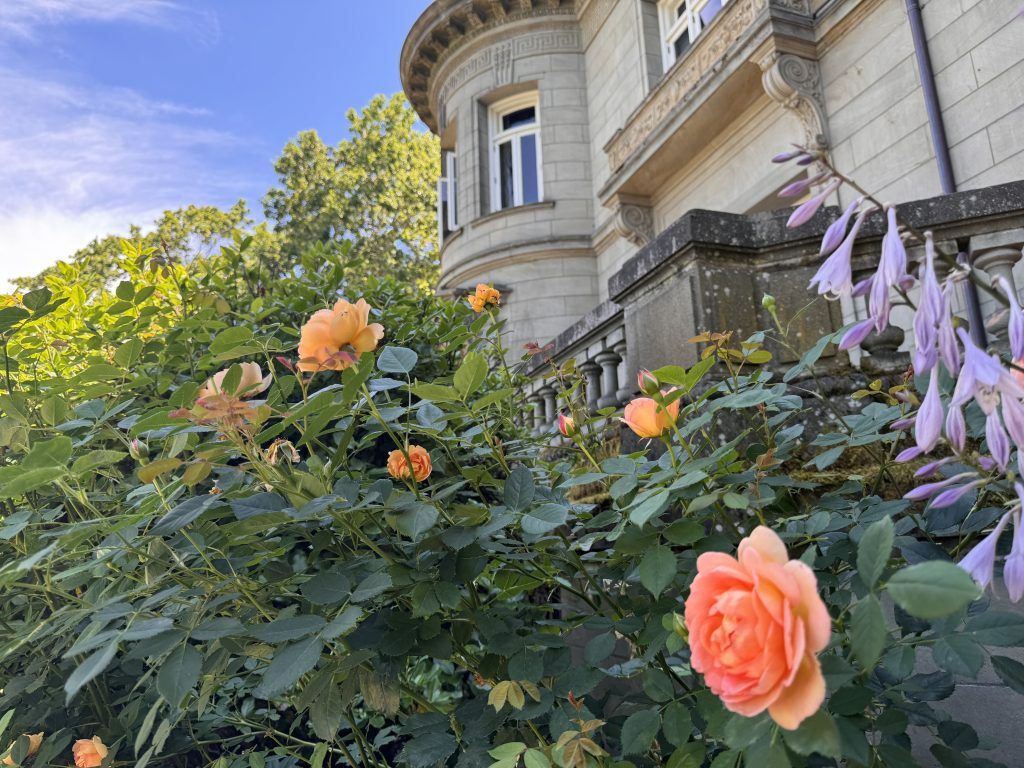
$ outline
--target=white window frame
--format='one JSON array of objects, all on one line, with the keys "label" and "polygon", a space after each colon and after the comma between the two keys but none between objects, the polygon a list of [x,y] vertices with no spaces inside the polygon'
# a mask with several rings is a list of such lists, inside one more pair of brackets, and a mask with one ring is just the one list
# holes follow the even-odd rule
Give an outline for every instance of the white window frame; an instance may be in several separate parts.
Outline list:
[{"label": "white window frame", "polygon": [[[537,202],[543,201],[543,165],[541,139],[541,118],[537,93],[532,92],[505,99],[491,106],[490,111],[490,124],[491,206],[492,213],[502,210],[501,199],[500,145],[508,141],[512,141],[513,190],[512,208],[523,205],[523,191],[521,138],[528,135],[535,135],[537,188],[538,197]],[[504,130],[502,126],[502,118],[510,113],[531,107],[534,109],[535,119],[533,123]]]},{"label": "white window frame", "polygon": [[[677,58],[675,48],[676,42],[685,31],[689,34],[690,46],[694,45],[698,36],[703,29],[704,24],[700,17],[700,11],[713,0],[660,0],[658,5],[664,67],[666,71],[674,64]],[[679,6],[685,4],[686,9],[682,15],[676,16]],[[718,13],[724,11],[728,0],[721,0],[722,9]]]},{"label": "white window frame", "polygon": [[[446,238],[446,228],[449,236],[459,228],[458,221],[458,198],[457,161],[456,148],[451,150],[442,150],[442,176],[438,182],[437,210],[439,243],[443,244]],[[448,202],[446,212],[444,204],[446,197]]]}]

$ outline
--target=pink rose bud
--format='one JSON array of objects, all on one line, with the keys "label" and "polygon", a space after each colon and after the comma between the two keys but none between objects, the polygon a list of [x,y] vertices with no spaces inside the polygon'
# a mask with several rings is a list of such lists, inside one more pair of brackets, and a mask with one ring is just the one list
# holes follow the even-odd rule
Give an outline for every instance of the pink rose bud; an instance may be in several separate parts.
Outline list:
[{"label": "pink rose bud", "polygon": [[570,438],[578,434],[578,429],[573,418],[564,414],[559,414],[558,430],[565,437]]},{"label": "pink rose bud", "polygon": [[661,385],[658,379],[648,369],[640,369],[637,376],[637,384],[640,391],[647,395],[654,395],[661,391]]}]

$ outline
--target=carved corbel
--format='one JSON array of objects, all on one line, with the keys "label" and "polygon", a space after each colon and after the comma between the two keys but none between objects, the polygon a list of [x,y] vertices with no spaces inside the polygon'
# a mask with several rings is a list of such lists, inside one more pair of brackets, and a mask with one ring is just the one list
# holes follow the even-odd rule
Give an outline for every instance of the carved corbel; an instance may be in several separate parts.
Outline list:
[{"label": "carved corbel", "polygon": [[497,45],[494,50],[493,57],[493,62],[494,84],[496,88],[511,84],[514,79],[514,49],[512,41],[505,41]]},{"label": "carved corbel", "polygon": [[762,84],[766,93],[785,108],[795,113],[804,128],[806,147],[825,151],[828,146],[827,121],[819,65],[817,61],[799,56],[795,54],[772,51],[759,62],[762,72]]},{"label": "carved corbel", "polygon": [[617,234],[638,247],[642,247],[651,241],[654,237],[655,233],[653,209],[645,199],[635,199],[618,197],[615,203],[615,209],[614,228]]}]

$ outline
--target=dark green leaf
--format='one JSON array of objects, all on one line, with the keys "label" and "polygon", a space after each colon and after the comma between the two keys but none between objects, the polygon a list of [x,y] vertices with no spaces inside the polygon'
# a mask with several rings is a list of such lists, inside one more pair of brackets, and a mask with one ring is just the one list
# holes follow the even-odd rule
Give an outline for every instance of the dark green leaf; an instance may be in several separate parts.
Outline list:
[{"label": "dark green leaf", "polygon": [[859,662],[864,669],[869,671],[874,668],[885,645],[887,634],[885,619],[880,602],[874,595],[868,594],[853,607],[851,614],[851,628],[850,635],[852,656]]},{"label": "dark green leaf", "polygon": [[532,535],[540,535],[548,532],[565,523],[568,515],[568,509],[562,505],[551,503],[547,503],[524,514],[521,521],[522,530],[526,533]]},{"label": "dark green leaf", "polygon": [[192,690],[199,678],[202,660],[200,653],[192,645],[184,644],[175,649],[160,667],[157,677],[157,690],[172,707],[176,709],[187,694]]},{"label": "dark green leaf", "polygon": [[535,485],[531,471],[526,467],[521,466],[513,468],[505,482],[504,493],[504,504],[514,511],[524,511],[533,500],[535,493]]},{"label": "dark green leaf", "polygon": [[897,604],[911,615],[925,619],[935,619],[947,616],[961,609],[980,595],[980,590],[971,577],[963,570],[951,563],[940,561],[930,561],[906,567],[896,573],[888,582],[887,589]]},{"label": "dark green leaf", "polygon": [[623,724],[621,738],[623,754],[627,755],[634,754],[642,754],[646,752],[655,738],[661,725],[661,720],[657,710],[641,710],[630,715]]},{"label": "dark green leaf", "polygon": [[799,754],[806,755],[818,753],[827,757],[837,758],[841,755],[839,732],[836,724],[831,715],[822,709],[818,712],[804,720],[795,731],[783,730],[786,743],[791,749]]},{"label": "dark green leaf", "polygon": [[323,642],[317,637],[312,637],[279,649],[264,672],[261,682],[253,692],[261,698],[271,698],[291,688],[301,676],[313,669],[320,657]]},{"label": "dark green leaf", "polygon": [[1018,693],[1024,694],[1024,664],[1009,657],[993,655],[991,658],[992,665],[1003,683]]},{"label": "dark green leaf", "polygon": [[270,643],[278,643],[303,637],[318,631],[325,626],[326,621],[322,616],[314,615],[301,615],[277,619],[266,624],[249,627],[250,634],[258,640]]},{"label": "dark green leaf", "polygon": [[415,351],[403,347],[385,346],[381,352],[377,361],[378,368],[385,373],[393,373],[408,374],[413,370],[419,358]]},{"label": "dark green leaf", "polygon": [[64,687],[66,695],[66,703],[70,703],[80,689],[104,671],[116,655],[117,647],[116,642],[111,642],[88,657],[73,671],[66,681]]},{"label": "dark green leaf", "polygon": [[663,545],[659,545],[648,550],[641,560],[639,567],[640,583],[657,598],[674,580],[677,570],[677,560],[671,549]]},{"label": "dark green leaf", "polygon": [[894,528],[891,518],[885,516],[870,526],[862,537],[858,545],[857,556],[857,566],[860,577],[866,586],[872,589],[882,574],[891,554],[894,538]]}]

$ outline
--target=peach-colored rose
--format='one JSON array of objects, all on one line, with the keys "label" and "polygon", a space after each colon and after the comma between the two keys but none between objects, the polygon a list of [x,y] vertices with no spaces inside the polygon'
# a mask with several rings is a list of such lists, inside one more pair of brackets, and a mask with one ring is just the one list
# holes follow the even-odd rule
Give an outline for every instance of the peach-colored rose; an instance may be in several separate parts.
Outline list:
[{"label": "peach-colored rose", "polygon": [[[43,731],[36,734],[24,734],[29,740],[29,748],[26,756],[31,756],[37,753],[42,743],[44,736]],[[7,766],[14,766],[15,762],[12,756],[8,754],[0,763]],[[8,749],[13,749],[15,744],[13,742]]]},{"label": "peach-colored rose", "polygon": [[[666,406],[660,406],[653,398],[641,397],[635,399],[626,405],[621,420],[637,435],[642,438],[653,438],[660,437],[679,417],[680,404],[678,399]],[[673,390],[663,391],[662,395],[667,397]]]},{"label": "peach-colored rose", "polygon": [[223,392],[222,388],[224,380],[230,369],[225,369],[217,373],[209,379],[199,393],[199,400],[222,394],[239,397],[251,397],[264,391],[270,386],[271,376],[264,377],[259,363],[246,362],[240,364],[242,375],[234,392]]},{"label": "peach-colored rose", "polygon": [[373,351],[384,334],[383,326],[377,323],[369,323],[370,305],[362,298],[353,304],[341,298],[332,309],[317,310],[302,328],[298,350],[299,358],[298,367],[300,371],[312,372],[323,370],[343,370],[349,367],[365,352]]},{"label": "peach-colored rose", "polygon": [[467,296],[467,300],[475,312],[480,313],[489,305],[499,306],[501,294],[498,290],[484,283],[477,284],[477,286],[474,293]]},{"label": "peach-colored rose", "polygon": [[558,430],[564,437],[573,437],[578,431],[573,417],[563,414],[559,414]]},{"label": "peach-colored rose", "polygon": [[99,768],[103,760],[107,757],[108,749],[97,735],[90,739],[80,739],[75,742],[72,747],[75,765],[79,768]]},{"label": "peach-colored rose", "polygon": [[752,718],[767,709],[772,719],[785,729],[794,729],[822,706],[825,694],[825,683],[816,654],[827,646],[832,628],[829,613],[818,593],[815,574],[804,562],[789,559],[783,541],[770,529],[761,525],[739,544],[738,559],[721,552],[702,553],[697,560],[698,572],[685,605],[685,619],[689,634],[692,665],[729,710]]},{"label": "peach-colored rose", "polygon": [[409,461],[401,450],[395,450],[390,452],[387,462],[387,468],[390,475],[397,479],[409,479],[409,462],[412,466],[412,476],[416,482],[421,482],[427,479],[432,471],[432,464],[428,451],[423,447],[416,445],[410,445],[407,450]]}]

